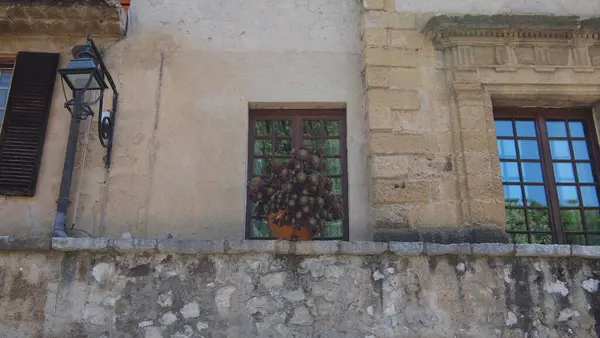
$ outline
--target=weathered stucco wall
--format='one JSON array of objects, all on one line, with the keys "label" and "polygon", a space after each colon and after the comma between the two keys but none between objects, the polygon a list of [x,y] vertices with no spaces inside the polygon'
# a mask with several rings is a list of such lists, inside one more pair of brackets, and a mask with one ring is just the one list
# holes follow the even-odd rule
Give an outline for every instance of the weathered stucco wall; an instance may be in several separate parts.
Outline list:
[{"label": "weathered stucco wall", "polygon": [[383,337],[593,337],[600,331],[599,250],[589,247],[482,244],[441,245],[417,243],[327,242],[277,242],[137,240],[67,240],[55,239],[50,250],[50,240],[15,241],[3,239],[0,243],[0,332],[9,337]]},{"label": "weathered stucco wall", "polygon": [[[130,26],[127,38],[117,43],[106,52],[106,61],[121,93],[111,171],[106,175],[103,165],[104,152],[95,136],[95,121],[92,125],[83,175],[79,164],[75,169],[69,223],[98,236],[120,236],[124,231],[139,236],[165,238],[169,233],[176,237],[219,238],[243,238],[244,231],[248,120],[249,103],[259,107],[266,103],[281,102],[283,106],[321,107],[345,107],[347,111],[350,221],[350,238],[369,239],[368,226],[369,206],[362,85],[360,73],[360,3],[355,1],[301,0],[280,1],[276,4],[265,0],[213,2],[183,1],[134,1],[130,9]],[[25,199],[9,197],[0,201],[1,233],[9,235],[48,235],[53,220],[68,128],[68,113],[63,107],[62,87],[57,83],[36,198]],[[69,59],[69,46],[84,43],[84,37],[68,40],[44,37],[30,43],[21,38],[0,37],[1,52],[16,53],[20,48],[64,52],[63,63]],[[80,149],[84,149],[85,132],[88,124],[83,122]],[[103,43],[107,48],[115,39]]]}]

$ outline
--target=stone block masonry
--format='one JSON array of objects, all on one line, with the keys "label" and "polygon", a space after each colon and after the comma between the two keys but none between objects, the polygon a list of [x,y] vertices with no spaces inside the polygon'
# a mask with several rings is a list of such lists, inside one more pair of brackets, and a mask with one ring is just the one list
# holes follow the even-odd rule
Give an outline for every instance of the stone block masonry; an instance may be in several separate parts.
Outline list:
[{"label": "stone block masonry", "polygon": [[592,247],[560,245],[467,244],[440,244],[416,242],[353,242],[215,241],[132,239],[30,239],[0,238],[0,332],[7,337],[354,337],[597,337],[600,330],[599,251]]},{"label": "stone block masonry", "polygon": [[[394,1],[376,1],[364,0],[363,5],[362,21],[363,67],[362,72],[366,91],[365,95],[368,130],[368,152],[371,168],[372,179],[370,192],[373,210],[371,222],[377,232],[387,228],[418,228],[424,226],[457,226],[463,223],[458,194],[458,182],[455,171],[455,160],[451,146],[450,120],[447,111],[448,101],[442,69],[436,69],[433,44],[421,33],[416,14],[394,12]],[[440,210],[444,216],[440,220]]]}]

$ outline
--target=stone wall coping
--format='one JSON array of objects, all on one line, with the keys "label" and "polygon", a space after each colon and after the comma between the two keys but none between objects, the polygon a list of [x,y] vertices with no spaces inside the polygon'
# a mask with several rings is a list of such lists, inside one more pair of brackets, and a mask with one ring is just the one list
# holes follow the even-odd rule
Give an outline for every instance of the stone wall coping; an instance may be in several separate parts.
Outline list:
[{"label": "stone wall coping", "polygon": [[311,256],[332,255],[356,255],[360,256],[389,254],[403,256],[411,256],[422,255],[426,256],[453,255],[538,257],[565,257],[600,258],[600,246],[520,244],[490,243],[466,243],[444,244],[416,242],[327,241],[303,241],[295,242],[276,240],[197,240],[133,238],[21,238],[0,236],[0,251],[6,252],[23,251],[56,251],[67,252],[86,251],[128,253],[202,254],[239,254],[250,253]]}]

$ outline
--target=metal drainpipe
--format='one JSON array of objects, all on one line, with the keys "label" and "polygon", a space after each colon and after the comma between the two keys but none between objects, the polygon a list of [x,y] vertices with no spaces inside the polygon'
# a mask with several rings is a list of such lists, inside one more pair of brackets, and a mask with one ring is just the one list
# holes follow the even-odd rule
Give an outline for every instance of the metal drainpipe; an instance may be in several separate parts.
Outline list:
[{"label": "metal drainpipe", "polygon": [[66,217],[70,200],[69,199],[76,153],[80,126],[80,120],[75,116],[79,115],[84,98],[85,90],[78,90],[74,92],[73,115],[71,119],[67,146],[66,150],[59,196],[57,200],[57,209],[52,233],[52,237],[68,237],[66,230]]}]

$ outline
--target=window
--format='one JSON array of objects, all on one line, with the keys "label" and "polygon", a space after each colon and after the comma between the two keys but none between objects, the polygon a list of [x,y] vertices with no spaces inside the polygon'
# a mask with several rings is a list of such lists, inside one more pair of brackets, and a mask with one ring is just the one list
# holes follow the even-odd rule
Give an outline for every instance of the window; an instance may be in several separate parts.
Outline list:
[{"label": "window", "polygon": [[59,53],[19,52],[12,63],[0,58],[0,195],[33,196],[35,192],[53,91],[57,70]]},{"label": "window", "polygon": [[[348,192],[347,179],[345,110],[256,110],[250,112],[250,120],[248,174],[248,179],[261,174],[268,173],[269,168],[268,164],[270,159],[283,162],[290,159],[292,150],[302,145],[316,146],[321,145],[326,151],[326,159],[328,166],[327,176],[331,178],[333,185],[333,193],[342,195],[344,199],[345,214],[348,215]],[[246,214],[246,239],[272,239],[266,220],[256,220],[254,209],[248,199]],[[341,221],[328,223],[316,239],[348,239],[348,216]]]},{"label": "window", "polygon": [[600,222],[598,148],[597,139],[591,112],[583,110],[535,109],[496,109],[494,115],[507,222],[507,231],[516,243],[566,244],[600,245]]},{"label": "window", "polygon": [[0,128],[1,128],[9,92],[13,72],[14,60],[3,60],[0,57]]}]

